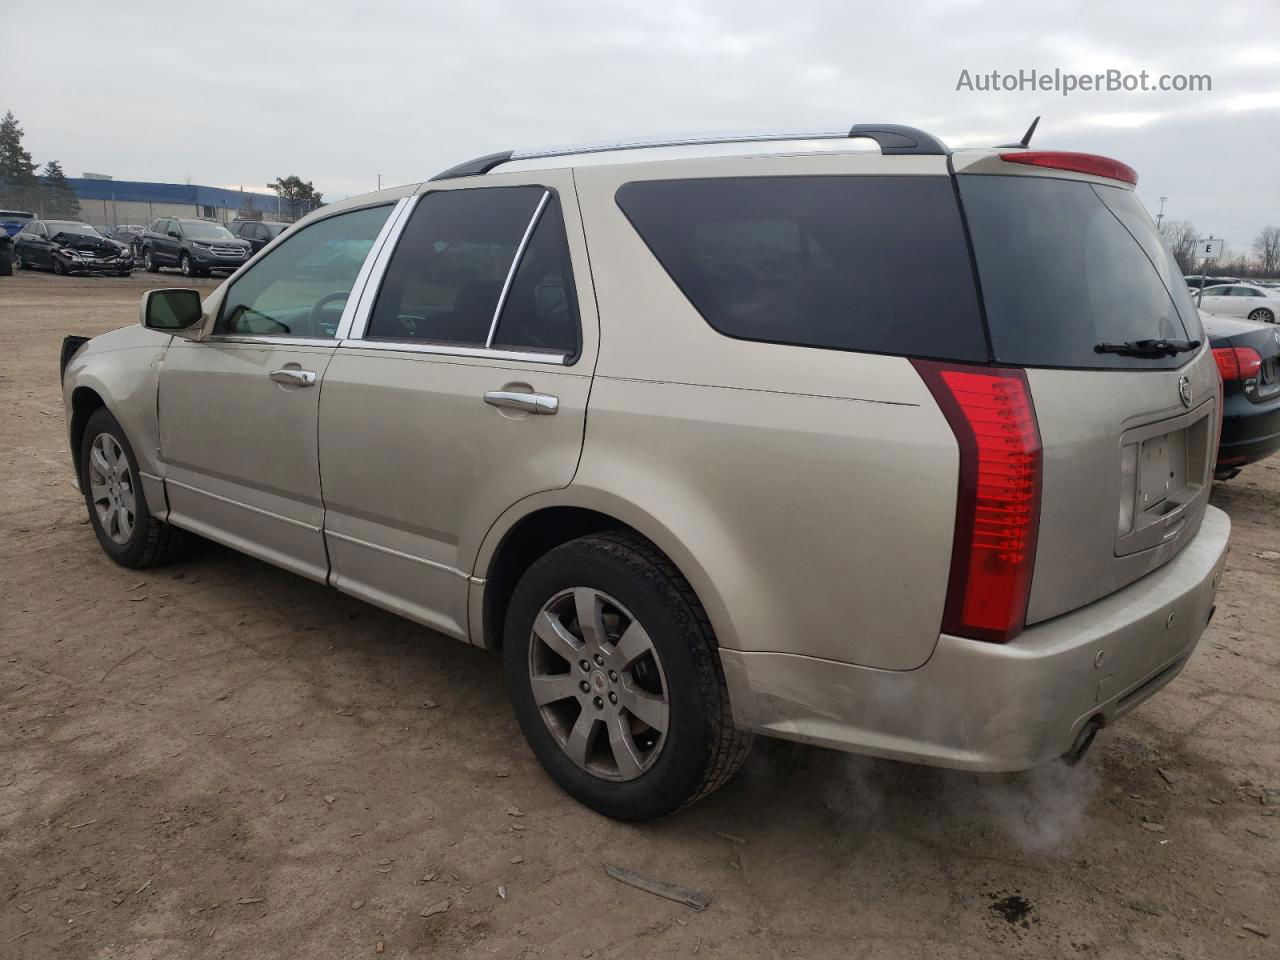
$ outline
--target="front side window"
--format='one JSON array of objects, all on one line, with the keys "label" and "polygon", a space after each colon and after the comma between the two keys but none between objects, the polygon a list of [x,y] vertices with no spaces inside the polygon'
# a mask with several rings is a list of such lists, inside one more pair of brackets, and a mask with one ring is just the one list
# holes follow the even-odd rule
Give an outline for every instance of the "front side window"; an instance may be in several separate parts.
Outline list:
[{"label": "front side window", "polygon": [[391,204],[345,212],[322,219],[294,233],[235,280],[226,296],[214,332],[218,334],[334,338],[339,320],[358,273],[392,209]]},{"label": "front side window", "polygon": [[540,186],[484,188],[435,192],[423,197],[409,220],[390,261],[368,324],[367,338],[553,353],[560,355],[577,353],[578,311],[559,199]]},{"label": "front side window", "polygon": [[1224,296],[1228,294],[1229,288],[1224,286],[1214,286],[1205,288],[1202,292],[1202,296]]}]

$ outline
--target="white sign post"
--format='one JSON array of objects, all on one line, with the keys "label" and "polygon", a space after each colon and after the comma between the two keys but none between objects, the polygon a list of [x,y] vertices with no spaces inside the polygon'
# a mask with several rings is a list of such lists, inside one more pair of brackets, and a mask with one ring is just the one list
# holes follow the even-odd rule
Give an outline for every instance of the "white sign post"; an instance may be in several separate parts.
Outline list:
[{"label": "white sign post", "polygon": [[1197,309],[1201,303],[1208,264],[1210,260],[1215,260],[1223,254],[1224,239],[1210,237],[1197,240],[1195,250],[1197,256],[1202,259],[1202,273],[1197,292]]}]

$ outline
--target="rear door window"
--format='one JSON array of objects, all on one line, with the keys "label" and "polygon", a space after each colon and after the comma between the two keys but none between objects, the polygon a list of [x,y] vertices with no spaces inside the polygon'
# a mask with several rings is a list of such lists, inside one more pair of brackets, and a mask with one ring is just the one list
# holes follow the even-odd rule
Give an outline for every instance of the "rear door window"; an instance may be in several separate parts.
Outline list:
[{"label": "rear door window", "polygon": [[1014,365],[1074,368],[1128,368],[1177,367],[1188,361],[1190,354],[1159,358],[1139,358],[1095,351],[1095,345],[1145,339],[1203,339],[1198,317],[1177,266],[1149,216],[1130,190],[1078,181],[1028,176],[962,175],[957,178],[973,244],[995,361]]},{"label": "rear door window", "polygon": [[964,230],[950,178],[918,176],[808,176],[641,181],[625,184],[617,191],[616,202],[669,275],[712,328],[729,337],[801,346],[984,362],[988,356]]},{"label": "rear door window", "polygon": [[555,194],[539,186],[442,190],[424,196],[411,216],[396,247],[370,317],[366,337],[373,339],[401,340],[570,355],[577,353],[579,319],[561,208]]}]

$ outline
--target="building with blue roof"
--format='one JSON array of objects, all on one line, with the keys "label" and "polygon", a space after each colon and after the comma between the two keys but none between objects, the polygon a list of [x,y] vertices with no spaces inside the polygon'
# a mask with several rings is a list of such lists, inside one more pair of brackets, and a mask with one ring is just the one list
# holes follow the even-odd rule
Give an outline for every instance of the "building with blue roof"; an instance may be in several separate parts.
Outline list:
[{"label": "building with blue roof", "polygon": [[104,227],[125,224],[149,224],[159,217],[197,217],[226,222],[244,216],[253,219],[290,220],[288,206],[277,195],[191,184],[177,184],[91,178],[67,178],[79,201],[82,219]]}]

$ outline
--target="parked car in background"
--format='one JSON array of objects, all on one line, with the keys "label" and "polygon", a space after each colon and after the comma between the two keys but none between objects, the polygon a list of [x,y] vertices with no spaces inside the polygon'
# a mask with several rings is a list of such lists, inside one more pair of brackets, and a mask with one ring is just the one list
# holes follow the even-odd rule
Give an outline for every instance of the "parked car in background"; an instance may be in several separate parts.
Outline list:
[{"label": "parked car in background", "polygon": [[1199,295],[1198,306],[1202,311],[1225,316],[1246,317],[1251,320],[1267,323],[1275,323],[1280,315],[1280,289],[1242,283],[1234,283],[1205,288]]},{"label": "parked car in background", "polygon": [[1186,666],[1212,613],[1231,521],[1208,501],[1219,434],[1220,377],[1186,287],[1124,164],[1090,155],[1008,148],[952,151],[920,129],[861,125],[814,149],[811,135],[489,155],[410,186],[337,202],[309,216],[205,298],[195,289],[149,291],[137,325],[64,346],[63,391],[70,449],[92,529],[107,556],[136,568],[175,556],[187,529],[502,655],[515,715],[531,749],[561,788],[596,811],[629,821],[657,817],[705,796],[732,777],[757,732],[862,753],[977,771],[1008,771],[1084,754],[1095,736],[1166,685]]},{"label": "parked car in background", "polygon": [[51,269],[58,274],[89,273],[109,273],[125,276],[130,275],[135,264],[129,246],[107,238],[87,222],[63,220],[30,220],[14,238],[13,262],[19,268]]},{"label": "parked car in background", "polygon": [[28,221],[35,219],[35,215],[29,212],[9,210],[0,210],[0,231],[10,236],[16,235]]},{"label": "parked car in background", "polygon": [[1201,311],[1201,320],[1224,383],[1223,422],[1215,473],[1216,480],[1227,480],[1238,474],[1243,466],[1271,456],[1280,450],[1280,326],[1220,316]]},{"label": "parked car in background", "polygon": [[146,230],[146,226],[138,224],[125,224],[112,227],[107,234],[110,238],[130,247],[136,257],[140,256],[140,251],[135,247],[135,243]]},{"label": "parked car in background", "polygon": [[1239,282],[1238,278],[1231,277],[1215,276],[1212,275],[1204,277],[1197,275],[1188,275],[1183,278],[1193,293],[1204,287],[1208,287],[1225,284],[1230,284]]},{"label": "parked car in background", "polygon": [[239,268],[250,256],[251,250],[249,243],[232,235],[225,227],[215,221],[192,218],[160,218],[140,237],[144,267],[149,272],[156,272],[163,266],[178,267],[185,276],[207,276],[214,272],[231,272]]},{"label": "parked car in background", "polygon": [[256,253],[287,229],[289,224],[277,222],[246,220],[237,219],[232,221],[228,226],[229,231],[235,236],[246,241],[251,245],[252,253]]}]

